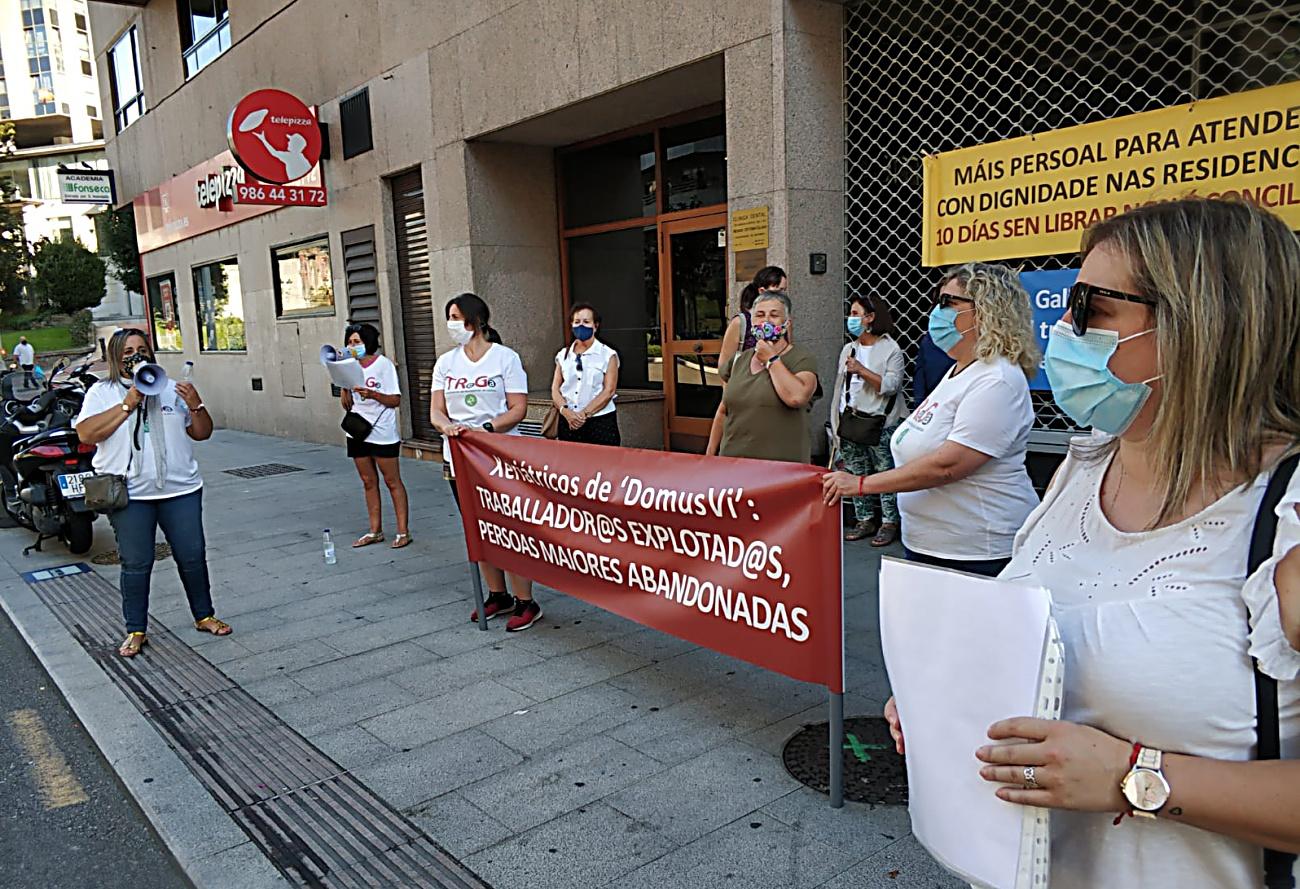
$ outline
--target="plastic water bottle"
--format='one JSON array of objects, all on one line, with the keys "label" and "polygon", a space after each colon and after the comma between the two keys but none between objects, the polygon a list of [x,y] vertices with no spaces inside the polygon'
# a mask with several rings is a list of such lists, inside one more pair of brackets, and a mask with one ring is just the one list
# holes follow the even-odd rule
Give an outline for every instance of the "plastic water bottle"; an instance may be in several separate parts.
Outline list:
[{"label": "plastic water bottle", "polygon": [[188,383],[192,381],[194,366],[194,362],[190,361],[186,361],[183,365],[181,378],[181,382]]},{"label": "plastic water bottle", "polygon": [[325,529],[323,536],[323,552],[324,562],[328,565],[332,565],[336,564],[336,559],[335,548],[331,538],[331,534],[329,529]]}]

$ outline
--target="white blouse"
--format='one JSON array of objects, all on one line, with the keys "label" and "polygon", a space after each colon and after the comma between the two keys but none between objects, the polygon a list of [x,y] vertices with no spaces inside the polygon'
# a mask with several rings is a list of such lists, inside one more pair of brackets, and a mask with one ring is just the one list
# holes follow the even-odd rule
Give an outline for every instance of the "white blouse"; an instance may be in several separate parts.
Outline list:
[{"label": "white blouse", "polygon": [[[579,411],[587,407],[603,390],[606,374],[611,363],[619,361],[616,351],[597,339],[593,339],[586,352],[578,353],[571,346],[557,352],[555,361],[561,372],[561,394],[570,410]],[[616,395],[594,416],[603,416],[615,412]],[[577,366],[580,358],[581,369]]]},{"label": "white blouse", "polygon": [[[1235,761],[1252,760],[1256,741],[1253,655],[1279,683],[1283,758],[1300,757],[1300,653],[1291,648],[1283,633],[1273,576],[1278,561],[1300,542],[1300,473],[1293,479],[1278,509],[1279,525],[1272,559],[1246,578],[1249,539],[1268,478],[1266,473],[1177,524],[1147,532],[1124,532],[1114,528],[1099,508],[1100,485],[1111,458],[1089,463],[1070,455],[1063,464],[1057,480],[1017,536],[1013,559],[1001,577],[1036,582],[1050,590],[1066,654],[1063,719],[1097,727],[1115,736],[1168,751]],[[1262,852],[1251,844],[1168,820],[1127,819],[1115,827],[1112,815],[1053,811],[1051,888],[1182,889],[1189,887],[1253,887],[1262,885]]]}]

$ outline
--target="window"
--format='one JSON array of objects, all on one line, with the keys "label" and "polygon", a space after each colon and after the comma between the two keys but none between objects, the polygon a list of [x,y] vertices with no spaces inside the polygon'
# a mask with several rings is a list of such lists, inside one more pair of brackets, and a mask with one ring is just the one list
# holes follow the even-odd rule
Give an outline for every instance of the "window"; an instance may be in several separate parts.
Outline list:
[{"label": "window", "polygon": [[335,313],[328,235],[307,242],[276,248],[272,252],[277,316],[284,317]]},{"label": "window", "polygon": [[177,0],[179,22],[186,77],[191,78],[231,46],[228,5],[227,0]]},{"label": "window", "polygon": [[367,87],[340,100],[340,116],[343,158],[348,159],[372,150],[373,146],[370,106]]},{"label": "window", "polygon": [[86,106],[86,111],[88,116],[93,119],[99,119],[99,111],[96,107],[92,105]]},{"label": "window", "polygon": [[74,13],[74,17],[75,27],[78,33],[84,34],[88,32],[88,24],[86,16],[80,13]]},{"label": "window", "polygon": [[82,58],[80,65],[83,76],[89,77],[93,77],[93,70],[92,63],[88,60]]},{"label": "window", "polygon": [[183,349],[174,274],[168,273],[147,280],[148,302],[148,310],[151,320],[156,351],[167,352],[179,352]]},{"label": "window", "polygon": [[192,273],[201,352],[244,352],[247,348],[241,286],[237,260],[232,258],[192,268]]},{"label": "window", "polygon": [[107,52],[109,67],[109,82],[116,130],[120,132],[145,113],[145,107],[138,46],[137,28],[133,25]]}]

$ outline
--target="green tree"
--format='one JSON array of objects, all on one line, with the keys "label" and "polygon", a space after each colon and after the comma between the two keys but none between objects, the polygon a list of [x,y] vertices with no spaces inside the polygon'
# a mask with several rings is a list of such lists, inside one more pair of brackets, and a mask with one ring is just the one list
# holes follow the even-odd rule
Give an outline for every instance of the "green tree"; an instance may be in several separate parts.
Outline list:
[{"label": "green tree", "polygon": [[[7,313],[22,312],[24,289],[29,274],[30,258],[23,224],[22,207],[17,201],[17,192],[7,180],[0,179],[0,309]],[[13,123],[0,120],[0,160],[15,151]]]},{"label": "green tree", "polygon": [[94,309],[105,296],[105,262],[74,238],[62,238],[57,240],[42,239],[36,246],[33,258],[34,270],[33,287],[42,305],[61,313],[71,314],[83,309]]},{"label": "green tree", "polygon": [[96,216],[99,226],[97,234],[101,250],[116,276],[127,289],[135,293],[143,293],[143,289],[133,208],[130,203],[119,209]]}]

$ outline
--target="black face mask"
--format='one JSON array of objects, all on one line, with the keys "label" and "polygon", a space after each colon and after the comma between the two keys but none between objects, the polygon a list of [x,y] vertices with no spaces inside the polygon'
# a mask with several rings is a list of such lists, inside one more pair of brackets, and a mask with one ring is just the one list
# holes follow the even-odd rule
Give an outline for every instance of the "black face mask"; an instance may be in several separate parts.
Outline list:
[{"label": "black face mask", "polygon": [[124,371],[128,377],[133,377],[136,370],[143,365],[149,363],[149,357],[143,353],[138,352],[122,360],[122,365]]}]

